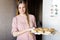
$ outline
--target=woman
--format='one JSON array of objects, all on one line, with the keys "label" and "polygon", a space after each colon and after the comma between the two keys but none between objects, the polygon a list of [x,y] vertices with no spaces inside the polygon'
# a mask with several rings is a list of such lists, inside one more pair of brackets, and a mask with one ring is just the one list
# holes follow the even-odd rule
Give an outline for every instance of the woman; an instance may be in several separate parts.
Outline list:
[{"label": "woman", "polygon": [[25,1],[19,1],[18,5],[19,15],[13,18],[12,25],[12,35],[15,37],[17,37],[17,40],[36,40],[35,36],[31,33],[30,34],[31,28],[36,27],[35,18],[33,15],[29,14],[28,14],[27,10],[27,6]]}]

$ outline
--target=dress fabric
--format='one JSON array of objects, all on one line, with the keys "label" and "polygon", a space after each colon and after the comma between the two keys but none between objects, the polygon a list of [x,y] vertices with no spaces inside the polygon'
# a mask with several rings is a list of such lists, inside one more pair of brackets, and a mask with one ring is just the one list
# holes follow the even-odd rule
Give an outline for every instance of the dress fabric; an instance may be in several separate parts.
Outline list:
[{"label": "dress fabric", "polygon": [[[12,25],[12,32],[17,31],[21,31],[29,28],[32,27],[36,27],[36,24],[34,15],[30,15],[29,13],[29,19],[30,27],[28,26],[27,22],[26,18],[27,20],[27,18],[20,15],[17,16],[13,18]],[[35,35],[30,33],[31,32],[26,32],[22,34],[16,37],[18,38],[15,40],[36,40]]]}]

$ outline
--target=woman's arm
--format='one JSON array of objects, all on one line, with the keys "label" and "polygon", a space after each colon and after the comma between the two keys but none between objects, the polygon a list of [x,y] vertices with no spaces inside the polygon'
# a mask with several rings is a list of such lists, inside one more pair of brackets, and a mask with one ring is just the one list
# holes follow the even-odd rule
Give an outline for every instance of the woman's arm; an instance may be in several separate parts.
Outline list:
[{"label": "woman's arm", "polygon": [[18,36],[28,31],[30,31],[30,29],[26,29],[26,30],[19,31],[17,27],[17,21],[15,17],[14,17],[12,21],[12,31],[11,32],[14,37]]},{"label": "woman's arm", "polygon": [[20,35],[26,32],[30,31],[30,29],[28,29],[24,30],[19,32],[19,31],[12,32],[12,35],[15,37]]},{"label": "woman's arm", "polygon": [[33,26],[36,27],[36,20],[34,15],[32,15],[32,18]]}]

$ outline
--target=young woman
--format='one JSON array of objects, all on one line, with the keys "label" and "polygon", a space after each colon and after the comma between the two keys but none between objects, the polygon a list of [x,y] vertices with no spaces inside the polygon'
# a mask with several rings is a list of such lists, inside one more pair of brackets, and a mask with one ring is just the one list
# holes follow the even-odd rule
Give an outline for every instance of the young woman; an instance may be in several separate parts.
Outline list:
[{"label": "young woman", "polygon": [[19,15],[13,18],[12,25],[12,35],[15,37],[17,37],[17,40],[36,40],[35,35],[30,32],[31,30],[31,28],[36,27],[36,24],[34,15],[28,14],[26,2],[24,1],[19,1],[18,5]]}]

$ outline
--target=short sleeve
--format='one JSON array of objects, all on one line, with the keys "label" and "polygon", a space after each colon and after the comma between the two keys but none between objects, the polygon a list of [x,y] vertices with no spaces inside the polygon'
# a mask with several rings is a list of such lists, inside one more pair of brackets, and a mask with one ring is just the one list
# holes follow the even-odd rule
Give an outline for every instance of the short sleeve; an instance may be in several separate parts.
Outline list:
[{"label": "short sleeve", "polygon": [[32,22],[34,27],[36,27],[36,20],[34,15],[30,16],[32,17]]},{"label": "short sleeve", "polygon": [[12,21],[12,31],[10,32],[16,32],[17,30],[17,21],[15,17],[14,17]]}]

